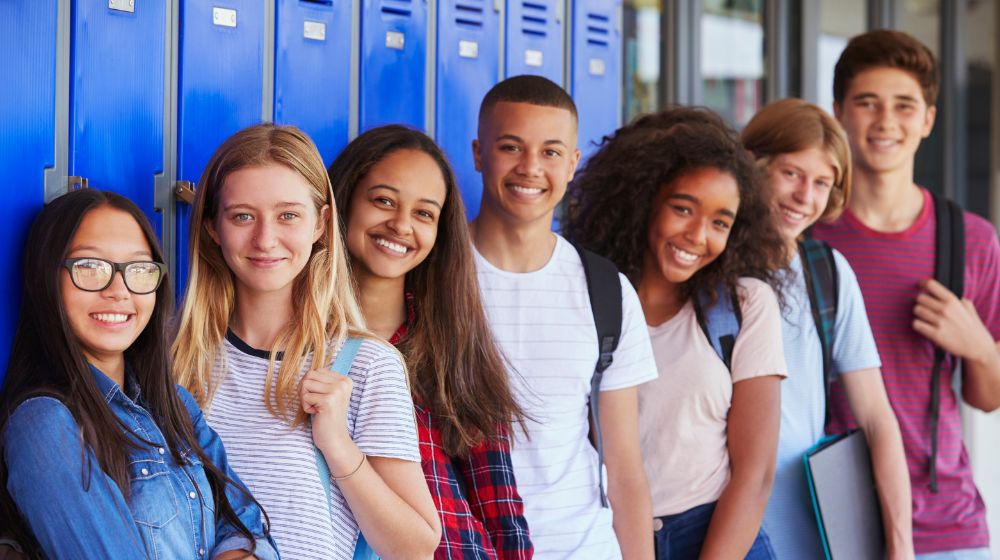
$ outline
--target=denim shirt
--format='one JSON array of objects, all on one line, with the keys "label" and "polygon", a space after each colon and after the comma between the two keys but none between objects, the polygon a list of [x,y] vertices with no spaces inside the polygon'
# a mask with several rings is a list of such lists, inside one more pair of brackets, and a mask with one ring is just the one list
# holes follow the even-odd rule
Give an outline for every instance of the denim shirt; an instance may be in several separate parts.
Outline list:
[{"label": "denim shirt", "polygon": [[[47,557],[191,559],[213,558],[227,551],[250,548],[249,542],[226,519],[216,515],[212,490],[198,456],[189,449],[181,450],[187,465],[177,465],[153,416],[143,407],[137,384],[127,373],[125,390],[91,365],[97,385],[118,420],[153,446],[138,442],[138,448],[129,451],[130,496],[127,501],[113,480],[101,470],[91,449],[84,449],[79,426],[63,403],[53,397],[36,397],[25,400],[14,410],[5,428],[3,452],[8,469],[7,489]],[[233,481],[246,489],[230,467],[221,439],[206,423],[192,396],[178,385],[177,392],[192,418],[195,436],[208,458]],[[263,517],[258,505],[230,485],[225,491],[234,512],[256,538],[256,557],[263,559],[279,558],[273,540],[263,536]]]}]

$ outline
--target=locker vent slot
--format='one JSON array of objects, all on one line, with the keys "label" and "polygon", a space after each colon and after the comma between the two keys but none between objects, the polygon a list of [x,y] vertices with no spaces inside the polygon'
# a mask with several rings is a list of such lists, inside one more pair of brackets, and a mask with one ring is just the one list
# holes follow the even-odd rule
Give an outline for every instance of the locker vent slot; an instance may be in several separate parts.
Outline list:
[{"label": "locker vent slot", "polygon": [[383,15],[387,15],[409,17],[412,15],[412,0],[382,0],[380,9]]},{"label": "locker vent slot", "polygon": [[333,4],[333,0],[300,0],[303,2],[309,4],[316,4],[330,6]]},{"label": "locker vent slot", "polygon": [[524,34],[539,37],[545,37],[548,33],[548,27],[551,16],[549,12],[549,8],[545,3],[534,1],[522,0],[522,30]]},{"label": "locker vent slot", "polygon": [[485,22],[484,17],[484,13],[483,0],[467,0],[456,2],[455,6],[456,12],[455,20],[456,24],[482,28]]},{"label": "locker vent slot", "polygon": [[587,13],[586,42],[591,45],[606,47],[609,46],[611,31],[611,20],[608,15],[595,13]]}]

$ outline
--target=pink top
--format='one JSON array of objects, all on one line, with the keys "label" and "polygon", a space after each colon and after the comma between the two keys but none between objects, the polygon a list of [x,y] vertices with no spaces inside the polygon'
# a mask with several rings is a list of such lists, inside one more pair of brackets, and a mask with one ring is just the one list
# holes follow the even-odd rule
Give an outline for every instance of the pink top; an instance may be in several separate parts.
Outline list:
[{"label": "pink top", "polygon": [[641,450],[652,497],[654,516],[678,514],[696,506],[717,500],[729,479],[730,472],[726,430],[734,383],[759,376],[774,375],[787,376],[781,337],[779,307],[774,293],[766,283],[745,277],[739,282],[746,295],[742,302],[743,323],[733,351],[733,369],[731,373],[713,349],[697,321],[690,301],[674,317],[660,325],[648,327],[659,377],[640,386],[638,394]]},{"label": "pink top", "polygon": [[[900,425],[912,485],[914,543],[917,554],[988,546],[989,540],[984,503],[973,481],[968,455],[963,444],[958,397],[952,388],[952,370],[946,365],[942,372],[938,465],[939,493],[931,493],[929,485],[929,461],[931,446],[929,430],[930,383],[934,346],[911,328],[919,280],[933,276],[936,223],[931,195],[925,190],[924,209],[912,226],[901,232],[879,232],[867,227],[848,211],[834,224],[814,226],[815,236],[831,244],[845,255],[857,274],[882,363],[882,373],[888,395]],[[1000,339],[1000,246],[995,229],[981,217],[965,212],[966,243],[965,297],[971,299],[980,317],[995,339]],[[830,430],[837,432],[855,425],[842,387],[835,383],[832,396],[833,421]]]}]

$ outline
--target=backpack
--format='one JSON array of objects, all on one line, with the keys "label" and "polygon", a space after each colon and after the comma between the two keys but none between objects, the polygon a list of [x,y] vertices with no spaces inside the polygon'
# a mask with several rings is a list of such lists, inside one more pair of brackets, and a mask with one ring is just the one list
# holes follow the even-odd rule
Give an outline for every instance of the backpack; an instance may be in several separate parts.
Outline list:
[{"label": "backpack", "polygon": [[589,406],[593,423],[592,435],[598,455],[598,480],[602,507],[609,507],[603,480],[604,450],[601,430],[599,406],[600,386],[604,371],[613,363],[613,354],[617,347],[620,339],[623,315],[622,310],[622,293],[618,269],[610,260],[585,249],[574,243],[573,244],[580,256],[588,288],[588,292],[598,339],[599,353],[590,384]]}]

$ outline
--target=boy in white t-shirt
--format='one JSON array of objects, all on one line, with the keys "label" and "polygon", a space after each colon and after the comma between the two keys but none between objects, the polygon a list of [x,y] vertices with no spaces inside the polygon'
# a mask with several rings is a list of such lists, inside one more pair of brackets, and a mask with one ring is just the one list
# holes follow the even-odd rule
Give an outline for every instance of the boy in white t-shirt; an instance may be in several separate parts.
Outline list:
[{"label": "boy in white t-shirt", "polygon": [[570,95],[549,80],[535,76],[518,76],[501,82],[487,93],[480,108],[478,137],[472,144],[477,169],[483,174],[483,193],[479,216],[470,224],[484,303],[496,338],[511,366],[512,385],[529,418],[525,433],[517,432],[512,447],[513,464],[537,558],[653,558],[651,501],[641,459],[637,423],[637,385],[657,377],[656,369],[642,312],[633,286],[621,274],[623,315],[622,334],[612,364],[604,373],[599,404],[605,455],[606,488],[611,508],[603,507],[599,489],[597,454],[589,442],[588,399],[590,382],[598,356],[598,343],[582,264],[576,250],[564,239],[551,231],[554,211],[564,195],[581,156],[577,146],[577,112]]}]

